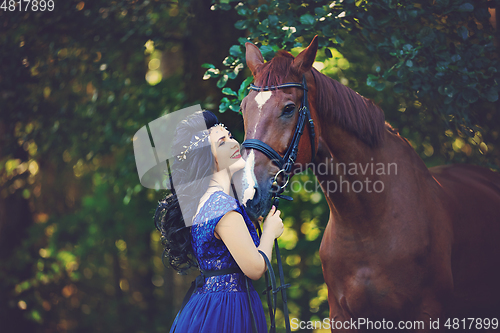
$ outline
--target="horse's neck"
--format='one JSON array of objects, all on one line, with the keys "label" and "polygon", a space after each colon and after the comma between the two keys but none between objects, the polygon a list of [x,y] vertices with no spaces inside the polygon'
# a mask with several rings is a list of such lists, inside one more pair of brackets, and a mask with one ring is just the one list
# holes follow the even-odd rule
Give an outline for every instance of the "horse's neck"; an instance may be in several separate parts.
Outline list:
[{"label": "horse's neck", "polygon": [[398,214],[398,209],[401,209],[409,193],[416,193],[422,190],[421,183],[427,183],[431,178],[429,172],[420,158],[404,139],[388,131],[384,132],[384,139],[377,147],[372,148],[362,143],[352,135],[340,129],[335,129],[330,136],[322,137],[320,141],[320,149],[317,156],[315,174],[322,187],[335,220],[339,223],[344,221],[356,229],[357,224],[363,224],[372,228],[378,228],[377,222],[387,219],[387,214]]}]

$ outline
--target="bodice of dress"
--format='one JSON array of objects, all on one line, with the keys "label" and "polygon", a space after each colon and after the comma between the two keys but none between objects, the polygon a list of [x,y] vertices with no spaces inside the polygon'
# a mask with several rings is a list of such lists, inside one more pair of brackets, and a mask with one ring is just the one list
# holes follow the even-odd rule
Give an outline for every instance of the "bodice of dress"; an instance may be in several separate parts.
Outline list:
[{"label": "bodice of dress", "polygon": [[[236,200],[222,191],[219,191],[212,194],[202,207],[194,219],[191,231],[193,250],[201,270],[215,270],[238,267],[234,259],[225,245],[222,240],[217,239],[214,234],[215,228],[220,219],[228,212],[234,210],[242,215],[255,245],[258,246],[260,242],[254,226],[244,209]],[[204,286],[198,289],[195,293],[219,292],[246,291],[245,276],[241,273],[234,273],[206,278]]]}]

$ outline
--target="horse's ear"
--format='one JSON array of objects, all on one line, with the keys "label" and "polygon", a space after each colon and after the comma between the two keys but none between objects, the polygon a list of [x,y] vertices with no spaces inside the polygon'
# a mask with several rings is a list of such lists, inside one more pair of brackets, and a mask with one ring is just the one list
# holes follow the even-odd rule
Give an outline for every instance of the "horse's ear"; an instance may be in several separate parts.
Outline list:
[{"label": "horse's ear", "polygon": [[253,76],[256,77],[257,74],[260,69],[260,68],[264,63],[264,59],[258,47],[252,43],[248,42],[245,44],[246,48],[246,62],[251,71]]},{"label": "horse's ear", "polygon": [[318,47],[318,39],[317,34],[308,47],[299,54],[293,61],[292,65],[299,73],[303,74],[311,69],[315,59]]}]

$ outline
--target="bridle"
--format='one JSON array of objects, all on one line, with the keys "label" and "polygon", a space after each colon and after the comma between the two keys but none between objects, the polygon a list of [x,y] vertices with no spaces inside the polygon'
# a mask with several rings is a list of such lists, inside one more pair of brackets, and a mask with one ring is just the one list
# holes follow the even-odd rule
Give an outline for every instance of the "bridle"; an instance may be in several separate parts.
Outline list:
[{"label": "bridle", "polygon": [[[311,148],[311,158],[313,161],[315,154],[315,134],[314,123],[310,113],[308,101],[308,90],[305,75],[303,75],[302,83],[292,82],[274,86],[269,86],[261,87],[251,84],[250,89],[257,91],[268,91],[293,87],[303,89],[304,93],[303,95],[297,123],[291,143],[283,157],[271,147],[267,144],[257,139],[247,139],[241,144],[247,149],[255,149],[261,152],[265,155],[276,165],[281,169],[275,175],[272,183],[273,191],[273,196],[272,200],[276,207],[280,198],[291,200],[291,198],[282,195],[289,181],[290,175],[297,158],[299,142],[304,130],[306,123],[308,123]],[[284,185],[278,185],[278,176],[282,174]]]},{"label": "bridle", "polygon": [[[309,130],[311,149],[311,160],[314,160],[315,152],[315,136],[314,123],[310,113],[308,101],[308,90],[305,75],[303,75],[302,83],[292,82],[274,86],[259,87],[253,84],[249,85],[251,89],[257,91],[267,91],[288,88],[299,88],[304,91],[299,112],[298,119],[294,134],[291,143],[283,157],[271,147],[267,144],[257,139],[247,139],[241,144],[247,149],[255,149],[261,152],[269,158],[269,159],[281,169],[275,175],[272,184],[273,194],[272,198],[273,204],[277,209],[280,197],[287,200],[292,200],[292,198],[282,194],[288,184],[291,172],[297,158],[299,142],[307,122],[309,126]],[[275,279],[271,264],[265,255],[263,255],[268,268],[266,278],[266,285],[268,286],[266,290],[271,324],[270,333],[275,332],[276,294],[281,291],[283,306],[283,310],[286,328],[287,333],[291,332],[287,301],[286,290],[290,285],[285,283],[280,253],[277,239],[275,239],[275,250],[280,280],[280,286],[276,287]],[[278,178],[281,173],[283,178],[284,185],[278,185]],[[272,304],[270,293],[272,290],[274,304]],[[260,227],[258,224],[259,234],[261,234]],[[271,284],[268,283],[271,278]]]}]

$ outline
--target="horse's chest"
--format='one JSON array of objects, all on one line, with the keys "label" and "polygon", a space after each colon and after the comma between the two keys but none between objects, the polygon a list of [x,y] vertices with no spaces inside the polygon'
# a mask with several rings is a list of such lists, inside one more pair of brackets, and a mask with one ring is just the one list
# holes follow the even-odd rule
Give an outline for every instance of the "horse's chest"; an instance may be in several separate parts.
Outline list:
[{"label": "horse's chest", "polygon": [[345,276],[339,289],[345,298],[347,302],[349,312],[356,317],[370,316],[377,317],[385,317],[392,316],[407,307],[409,299],[404,296],[405,292],[401,288],[402,283],[399,285],[385,274],[380,273],[378,269],[376,270],[366,267],[362,267],[353,271],[352,274]]},{"label": "horse's chest", "polygon": [[[327,255],[323,254],[321,259],[325,270],[325,279],[327,284],[343,311],[354,317],[384,317],[388,318],[408,311],[413,301],[415,281],[409,281],[406,275],[402,272],[404,268],[400,266],[401,271],[396,270],[390,265],[384,265],[382,260],[375,260],[368,255],[359,257],[348,252],[336,251]],[[336,255],[342,252],[344,255]]]}]

